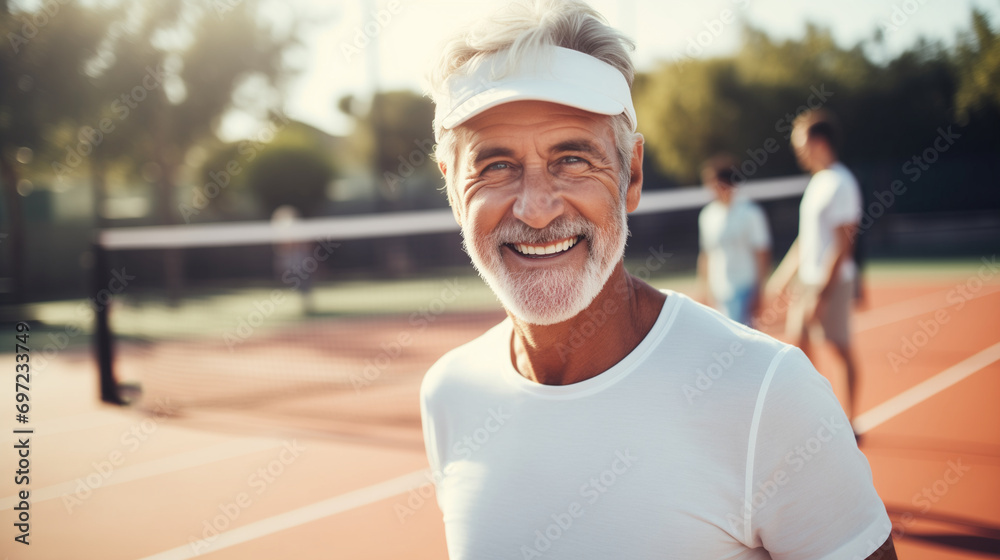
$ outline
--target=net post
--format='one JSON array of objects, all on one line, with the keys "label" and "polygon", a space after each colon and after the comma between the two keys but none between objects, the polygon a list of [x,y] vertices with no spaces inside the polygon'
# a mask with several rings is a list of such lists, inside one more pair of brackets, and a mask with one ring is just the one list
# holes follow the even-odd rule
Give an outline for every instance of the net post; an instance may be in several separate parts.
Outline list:
[{"label": "net post", "polygon": [[92,243],[93,267],[91,274],[91,284],[90,297],[94,309],[95,325],[93,342],[96,361],[98,366],[100,398],[103,402],[120,405],[127,404],[119,392],[119,387],[113,371],[113,345],[110,328],[109,317],[110,300],[107,305],[102,305],[98,297],[101,290],[108,286],[111,280],[109,271],[107,250],[101,246],[99,238]]}]

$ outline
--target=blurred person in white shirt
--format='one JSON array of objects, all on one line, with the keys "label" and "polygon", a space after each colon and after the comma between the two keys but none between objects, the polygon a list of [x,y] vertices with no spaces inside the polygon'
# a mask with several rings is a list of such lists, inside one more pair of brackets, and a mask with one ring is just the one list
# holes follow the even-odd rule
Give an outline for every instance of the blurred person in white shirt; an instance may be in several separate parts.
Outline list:
[{"label": "blurred person in white shirt", "polygon": [[859,185],[853,174],[838,160],[839,131],[832,115],[822,109],[803,112],[794,122],[791,141],[801,168],[813,174],[800,203],[799,235],[768,283],[767,294],[777,297],[797,281],[800,295],[789,309],[786,326],[787,336],[808,355],[812,356],[817,341],[811,338],[813,333],[822,332],[822,338],[830,343],[844,363],[848,391],[846,412],[852,420],[855,414],[857,371],[850,344],[850,315],[857,270],[853,257],[855,236],[862,211],[862,199]]},{"label": "blurred person in white shirt", "polygon": [[760,307],[762,289],[770,273],[771,253],[771,240],[767,219],[760,206],[739,193],[734,176],[735,160],[724,154],[709,159],[702,167],[702,180],[715,199],[704,207],[699,215],[699,244],[698,275],[704,301],[732,319],[749,326]]}]

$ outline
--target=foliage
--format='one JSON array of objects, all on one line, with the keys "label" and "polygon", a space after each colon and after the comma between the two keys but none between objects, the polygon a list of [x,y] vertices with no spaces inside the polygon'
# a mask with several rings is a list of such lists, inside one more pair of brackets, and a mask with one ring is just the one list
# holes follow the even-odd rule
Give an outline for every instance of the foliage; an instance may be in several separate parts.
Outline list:
[{"label": "foliage", "polygon": [[1000,108],[1000,32],[992,30],[985,12],[974,11],[972,18],[972,30],[961,38],[955,56],[955,63],[959,76],[959,83],[955,98],[956,112],[966,122],[974,111],[991,106],[995,110]]},{"label": "foliage", "polygon": [[267,147],[255,159],[247,172],[247,186],[256,196],[268,217],[278,206],[289,205],[295,207],[303,217],[315,216],[326,196],[326,189],[335,174],[328,157],[319,151],[288,144]]},{"label": "foliage", "polygon": [[[0,109],[0,146],[39,144],[56,176],[81,175],[89,168],[95,192],[100,200],[107,166],[124,165],[134,178],[154,182],[159,222],[172,223],[178,218],[174,196],[178,170],[188,149],[201,139],[213,135],[222,114],[234,106],[235,93],[248,84],[255,86],[255,98],[273,101],[271,106],[242,107],[260,117],[279,106],[278,88],[287,71],[281,55],[295,43],[296,25],[280,31],[259,15],[258,0],[223,2],[208,0],[120,0],[96,5],[79,0],[44,3],[38,11],[4,19],[6,29],[22,21],[47,21],[36,36],[25,43],[14,68],[5,63],[0,72],[3,94]],[[37,93],[28,98],[6,85],[17,82],[35,84]],[[36,137],[11,138],[10,130],[31,131]],[[27,110],[9,110],[10,99],[27,106]],[[50,6],[59,13],[45,15]],[[17,122],[2,116],[16,114]]]},{"label": "foliage", "polygon": [[430,99],[410,91],[390,91],[376,93],[366,108],[353,97],[342,98],[338,105],[341,111],[355,119],[355,129],[351,138],[354,148],[363,160],[369,160],[382,208],[389,208],[410,190],[439,177],[439,173],[431,157],[434,142],[432,128],[434,109]]},{"label": "foliage", "polygon": [[[636,81],[635,101],[648,153],[662,172],[683,184],[697,183],[700,163],[717,152],[729,152],[745,165],[741,169],[756,178],[785,175],[799,172],[788,143],[792,119],[805,108],[823,106],[837,115],[846,134],[841,153],[844,160],[858,164],[899,161],[924,149],[940,126],[956,123],[956,116],[966,120],[971,111],[985,106],[1000,107],[1000,43],[981,12],[973,15],[973,33],[961,41],[954,56],[939,45],[922,42],[884,64],[874,63],[861,44],[847,49],[836,44],[828,29],[808,25],[803,38],[777,41],[760,30],[744,26],[741,48],[735,55],[711,59],[691,59],[664,63]],[[982,129],[996,128],[996,110],[983,122],[974,123],[977,138],[986,136]]]}]

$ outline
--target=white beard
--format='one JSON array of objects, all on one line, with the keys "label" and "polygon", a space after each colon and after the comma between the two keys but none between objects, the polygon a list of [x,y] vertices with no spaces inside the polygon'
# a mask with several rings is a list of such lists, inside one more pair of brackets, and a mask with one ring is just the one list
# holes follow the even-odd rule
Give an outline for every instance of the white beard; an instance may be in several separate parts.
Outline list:
[{"label": "white beard", "polygon": [[[533,228],[516,219],[506,220],[487,235],[477,237],[464,223],[462,227],[463,245],[477,270],[507,310],[520,319],[530,324],[549,325],[565,321],[583,312],[594,300],[607,282],[612,272],[623,256],[628,232],[625,212],[618,203],[609,217],[610,228],[602,231],[593,223],[581,217],[571,218],[559,217],[542,230]],[[555,265],[551,269],[511,271],[504,265],[501,251],[502,245],[517,243],[546,244],[562,239],[581,236],[587,240],[588,257],[582,271]]]}]

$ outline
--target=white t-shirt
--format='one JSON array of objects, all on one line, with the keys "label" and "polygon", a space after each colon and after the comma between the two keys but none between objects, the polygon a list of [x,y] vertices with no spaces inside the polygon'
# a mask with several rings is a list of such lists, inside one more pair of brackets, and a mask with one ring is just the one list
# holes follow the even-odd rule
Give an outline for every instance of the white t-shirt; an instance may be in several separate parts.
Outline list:
[{"label": "white t-shirt", "polygon": [[710,290],[716,299],[723,300],[730,298],[737,292],[756,285],[758,277],[756,252],[770,247],[771,242],[766,218],[761,208],[751,201],[738,195],[733,197],[729,206],[715,199],[704,207],[699,215],[699,234],[700,245],[708,260],[708,282]]},{"label": "white t-shirt", "polygon": [[[799,350],[738,324],[680,294],[668,292],[666,302],[651,331],[624,360],[592,379],[565,386],[541,385],[521,377],[511,365],[512,324],[507,319],[481,337],[444,355],[428,372],[420,389],[425,446],[435,479],[451,560],[518,559],[795,559],[865,559],[886,540],[892,527],[873,485],[869,464],[857,448],[851,427],[828,384]],[[583,343],[600,341],[600,329],[590,335]]]},{"label": "white t-shirt", "polygon": [[[852,173],[842,164],[838,162],[830,167],[813,175],[805,191],[800,205],[799,248],[800,255],[799,278],[803,284],[815,286],[825,281],[823,269],[828,253],[834,249],[836,240],[835,233],[837,228],[845,224],[858,222],[862,214],[860,188]],[[857,268],[851,255],[842,262],[838,274],[841,281],[852,281],[855,277]]]}]

